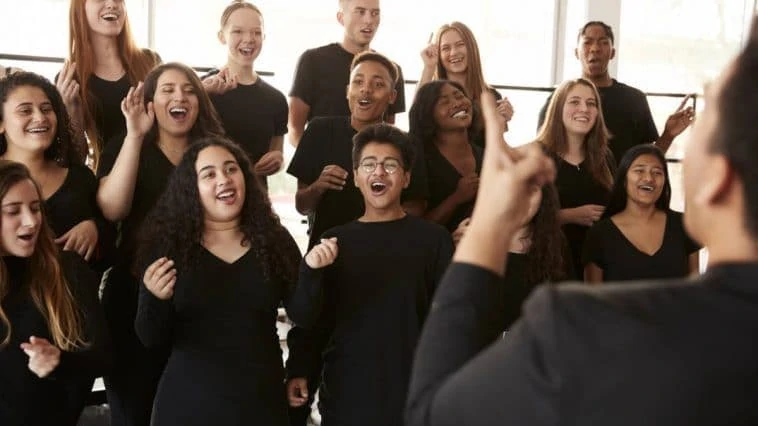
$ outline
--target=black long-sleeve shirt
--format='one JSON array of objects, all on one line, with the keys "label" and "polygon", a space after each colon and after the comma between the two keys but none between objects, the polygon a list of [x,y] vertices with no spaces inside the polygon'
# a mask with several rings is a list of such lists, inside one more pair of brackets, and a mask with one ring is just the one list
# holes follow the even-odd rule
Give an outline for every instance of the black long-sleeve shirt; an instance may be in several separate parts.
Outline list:
[{"label": "black long-sleeve shirt", "polygon": [[[107,339],[102,311],[93,288],[97,288],[97,277],[78,254],[64,251],[61,255],[61,263],[67,282],[82,315],[86,347],[72,352],[61,351],[59,366],[48,376],[41,379],[28,369],[28,357],[20,347],[20,343],[29,341],[30,336],[42,337],[54,344],[46,319],[34,303],[25,278],[29,272],[28,259],[8,256],[3,257],[8,274],[8,292],[2,299],[2,307],[11,325],[10,342],[0,348],[0,425],[7,426],[51,426],[55,425],[68,426],[76,423],[79,413],[72,413],[67,405],[66,392],[74,385],[103,373],[107,365]],[[0,333],[4,337],[8,330],[0,323]]]},{"label": "black long-sleeve shirt", "polygon": [[[452,255],[453,247],[450,234],[442,227],[411,215],[398,220],[386,222],[352,222],[328,231],[324,237],[337,237],[339,252],[334,264],[314,271],[302,262],[299,283],[287,312],[297,325],[307,327],[317,324],[328,333],[329,341],[324,352],[323,381],[319,396],[322,425],[398,426],[402,424],[402,414],[410,373],[413,352],[434,291]],[[321,348],[310,348],[320,355]]]},{"label": "black long-sleeve shirt", "polygon": [[502,279],[483,268],[458,263],[451,266],[440,285],[418,347],[407,407],[407,425],[590,425],[745,425],[758,423],[758,339],[758,263],[716,265],[697,280],[678,280],[598,287],[574,285],[540,287],[526,303],[523,316],[504,339],[491,345],[501,331]]}]

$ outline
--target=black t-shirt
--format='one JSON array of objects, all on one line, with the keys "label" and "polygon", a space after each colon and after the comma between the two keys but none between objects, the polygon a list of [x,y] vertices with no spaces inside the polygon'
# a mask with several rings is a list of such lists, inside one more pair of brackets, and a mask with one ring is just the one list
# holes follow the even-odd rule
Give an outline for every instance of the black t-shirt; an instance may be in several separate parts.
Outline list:
[{"label": "black t-shirt", "polygon": [[[287,172],[298,179],[298,183],[309,185],[317,180],[325,166],[332,164],[337,165],[348,172],[347,183],[341,191],[326,190],[315,210],[309,244],[309,248],[313,246],[324,232],[333,227],[344,224],[358,218],[364,213],[365,207],[361,191],[353,184],[352,139],[357,132],[350,124],[350,117],[318,117],[313,120],[306,129],[291,162]],[[417,161],[412,169],[411,182],[403,192],[403,200],[427,199],[426,178],[421,161]]]},{"label": "black t-shirt", "polygon": [[[310,106],[309,121],[314,117],[325,116],[349,116],[350,112],[346,96],[346,92],[350,77],[350,67],[355,55],[345,50],[338,42],[305,51],[299,59],[295,71],[293,84],[289,96],[298,97]],[[398,65],[398,81],[395,87],[397,94],[396,102],[388,107],[388,113],[395,114],[405,112],[404,81],[401,69]]]},{"label": "black t-shirt", "polygon": [[442,227],[419,218],[408,215],[401,219],[387,222],[352,222],[327,231],[324,237],[338,237],[339,254],[334,264],[315,271],[302,262],[299,282],[288,312],[298,325],[310,326],[317,320],[329,331],[330,340],[324,352],[323,383],[320,392],[320,409],[324,425],[401,425],[413,354],[436,287],[448,265],[454,249],[450,234]]},{"label": "black t-shirt", "polygon": [[[136,246],[139,227],[162,193],[175,167],[159,148],[156,143],[145,141],[141,149],[137,175],[134,190],[131,208],[127,217],[121,221],[120,234],[120,243],[115,264],[121,267],[131,268],[136,252]],[[107,176],[111,171],[123,145],[124,137],[121,135],[108,142],[102,156],[97,173],[99,179]]]},{"label": "black t-shirt", "polygon": [[[259,77],[254,84],[246,85],[239,84],[236,88],[221,95],[209,95],[219,115],[227,136],[241,146],[249,155],[253,165],[265,154],[269,151],[271,138],[275,136],[281,136],[287,133],[288,107],[286,99],[283,94]],[[218,72],[209,72],[209,76]]]},{"label": "black t-shirt", "polygon": [[[593,178],[588,169],[582,163],[577,166],[569,163],[554,155],[557,168],[556,187],[558,192],[561,209],[573,208],[589,204],[605,206],[610,195],[610,191]],[[564,224],[562,228],[570,248],[574,271],[580,276],[583,269],[581,260],[585,238],[589,227],[570,223]]]},{"label": "black t-shirt", "polygon": [[45,201],[45,211],[48,222],[56,237],[59,237],[84,220],[98,220],[101,216],[96,202],[97,182],[93,173],[90,169],[82,165],[71,165],[61,186],[49,197]]},{"label": "black t-shirt", "polygon": [[[656,142],[659,137],[645,94],[638,89],[619,82],[614,79],[611,86],[598,88],[601,99],[602,112],[607,127],[611,135],[609,143],[612,152],[618,164],[626,151],[636,145]],[[539,127],[544,121],[547,107],[552,97],[552,93],[539,113]]]},{"label": "black t-shirt", "polygon": [[701,248],[689,238],[683,226],[682,213],[669,210],[666,214],[666,223],[661,247],[652,255],[641,252],[629,241],[609,217],[594,224],[587,234],[584,247],[583,260],[584,265],[591,262],[603,270],[603,281],[623,281],[649,279],[683,278],[689,275],[689,256]]},{"label": "black t-shirt", "polygon": [[[480,102],[473,102],[474,117],[477,122],[472,123],[470,139],[473,144],[483,148],[486,146],[485,132],[482,114],[481,111]],[[488,91],[495,97],[496,101],[502,100],[502,96],[496,89],[489,87]]]},{"label": "black t-shirt", "polygon": [[[431,210],[439,206],[442,202],[456,191],[459,181],[462,177],[458,171],[444,156],[434,144],[426,144],[424,147],[424,155],[429,195],[427,209]],[[455,230],[460,222],[471,215],[476,199],[474,199],[458,206],[448,222],[444,225],[451,231]],[[476,173],[480,175],[483,156],[483,148],[472,144],[472,152],[474,156],[476,164]]]},{"label": "black t-shirt", "polygon": [[[77,253],[63,251],[60,255],[60,264],[70,290],[80,311],[87,347],[61,353],[59,364],[48,377],[41,379],[28,369],[29,358],[20,347],[20,343],[29,341],[31,335],[53,342],[52,335],[45,317],[36,306],[25,280],[29,270],[29,259],[4,256],[3,261],[7,269],[5,280],[7,294],[2,295],[2,308],[11,326],[9,344],[0,347],[0,423],[4,426],[54,426],[75,424],[80,412],[73,412],[68,404],[72,387],[76,388],[82,381],[93,379],[102,373],[107,361],[107,339],[102,310],[97,298],[98,278]],[[4,337],[8,331],[0,322],[0,336]]]},{"label": "black t-shirt", "polygon": [[111,81],[105,80],[93,74],[89,80],[89,89],[95,100],[95,124],[100,134],[102,141],[106,144],[120,134],[126,132],[126,125],[125,118],[121,110],[121,102],[126,96],[131,85],[126,74],[116,81]]}]

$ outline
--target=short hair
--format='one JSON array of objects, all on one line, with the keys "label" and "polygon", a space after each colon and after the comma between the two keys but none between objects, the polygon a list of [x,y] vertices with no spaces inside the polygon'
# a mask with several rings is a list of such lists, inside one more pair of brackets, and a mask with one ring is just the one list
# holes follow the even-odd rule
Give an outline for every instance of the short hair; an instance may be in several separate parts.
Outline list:
[{"label": "short hair", "polygon": [[589,21],[582,27],[578,33],[577,38],[577,44],[581,39],[581,38],[585,33],[588,28],[592,26],[598,26],[602,27],[607,36],[610,40],[612,45],[615,43],[615,39],[612,27],[604,22],[602,21]]},{"label": "short hair", "polygon": [[351,64],[350,71],[352,72],[360,63],[370,61],[376,62],[385,67],[389,72],[393,85],[397,84],[399,76],[398,68],[392,61],[382,54],[370,51],[365,51],[355,56]]},{"label": "short hair", "polygon": [[392,125],[381,123],[377,123],[364,128],[353,137],[353,144],[352,157],[354,170],[358,168],[363,150],[368,143],[375,143],[391,145],[397,149],[401,154],[402,166],[406,171],[410,171],[413,167],[416,157],[416,151],[415,147],[407,133]]},{"label": "short hair", "polygon": [[745,199],[745,226],[753,238],[758,238],[758,184],[758,168],[755,164],[755,160],[758,156],[758,128],[755,124],[755,112],[758,108],[758,16],[754,16],[752,25],[746,46],[733,63],[730,74],[718,94],[718,126],[709,148],[711,152],[725,156],[743,184],[743,195]]},{"label": "short hair", "polygon": [[659,148],[652,144],[642,144],[633,147],[626,152],[621,159],[617,169],[611,190],[611,194],[607,206],[603,213],[602,218],[607,218],[611,217],[625,209],[628,201],[627,184],[627,174],[633,162],[639,157],[643,155],[651,155],[657,158],[663,169],[665,179],[662,192],[655,204],[656,209],[663,211],[670,211],[670,201],[672,192],[667,164],[664,154]]}]

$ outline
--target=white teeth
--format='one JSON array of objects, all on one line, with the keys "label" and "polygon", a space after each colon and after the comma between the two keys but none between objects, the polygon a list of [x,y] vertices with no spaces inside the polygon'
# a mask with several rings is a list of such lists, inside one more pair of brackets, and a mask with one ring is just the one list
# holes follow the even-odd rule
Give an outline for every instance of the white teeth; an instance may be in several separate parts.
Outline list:
[{"label": "white teeth", "polygon": [[252,48],[243,48],[239,50],[244,54],[252,54],[253,50]]},{"label": "white teeth", "polygon": [[49,127],[39,127],[37,128],[33,128],[28,130],[28,132],[33,133],[43,133],[48,131],[49,129]]},{"label": "white teeth", "polygon": [[235,195],[235,191],[233,190],[227,190],[222,192],[217,195],[217,198],[222,199],[226,199],[234,196]]},{"label": "white teeth", "polygon": [[186,108],[178,107],[174,107],[169,110],[170,113],[187,113],[187,109]]},{"label": "white teeth", "polygon": [[101,16],[103,19],[111,21],[113,20],[117,20],[118,19],[118,15],[113,13],[109,13]]},{"label": "white teeth", "polygon": [[654,191],[655,188],[652,186],[647,185],[643,185],[639,187],[642,190],[650,192]]},{"label": "white teeth", "polygon": [[452,115],[452,118],[467,118],[468,116],[468,115],[467,111],[463,110],[460,110]]},{"label": "white teeth", "polygon": [[457,63],[462,62],[462,58],[457,58],[456,59],[452,59],[451,58],[450,63]]},{"label": "white teeth", "polygon": [[366,99],[361,99],[358,101],[359,105],[364,106],[369,105],[371,103],[370,100]]},{"label": "white teeth", "polygon": [[378,192],[379,191],[383,190],[386,186],[384,183],[380,182],[374,182],[372,183],[371,184],[371,189]]}]

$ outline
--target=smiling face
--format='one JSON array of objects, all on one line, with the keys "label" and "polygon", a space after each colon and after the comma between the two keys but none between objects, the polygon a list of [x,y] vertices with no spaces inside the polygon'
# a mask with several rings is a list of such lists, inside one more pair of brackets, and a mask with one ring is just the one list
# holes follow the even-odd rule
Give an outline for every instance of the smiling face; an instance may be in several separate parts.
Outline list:
[{"label": "smiling face", "polygon": [[346,0],[340,3],[342,7],[337,15],[338,22],[342,24],[344,28],[344,41],[354,47],[362,50],[367,48],[373,39],[380,23],[381,18],[379,4],[379,0]]},{"label": "smiling face", "polygon": [[347,97],[352,119],[362,124],[369,124],[381,121],[385,112],[390,104],[394,103],[396,95],[390,72],[385,66],[378,62],[370,60],[366,60],[356,65],[350,76],[350,83],[347,90]]},{"label": "smiling face", "polygon": [[8,191],[0,202],[0,206],[2,210],[1,243],[2,254],[20,257],[30,257],[34,252],[39,232],[42,224],[41,203],[40,197],[36,187],[32,181],[27,178],[11,186]]},{"label": "smiling face", "polygon": [[231,13],[224,27],[219,33],[219,40],[228,47],[228,61],[243,66],[250,66],[259,55],[263,46],[264,37],[263,26],[263,20],[260,14],[254,10],[246,7],[241,7]]},{"label": "smiling face", "polygon": [[85,5],[85,12],[89,28],[91,33],[109,37],[115,37],[119,35],[123,29],[126,17],[126,12],[123,0],[86,0]]},{"label": "smiling face", "polygon": [[655,155],[647,154],[642,154],[633,161],[626,174],[626,187],[628,202],[634,202],[642,206],[654,206],[661,196],[666,180],[664,166]]},{"label": "smiling face", "polygon": [[195,168],[197,174],[198,190],[204,213],[205,222],[223,223],[228,222],[239,222],[245,199],[245,182],[243,173],[237,161],[231,152],[219,146],[209,146],[198,153]]},{"label": "smiling face", "polygon": [[386,211],[400,207],[402,190],[410,184],[410,171],[407,171],[402,161],[402,155],[399,149],[388,143],[369,142],[361,151],[358,168],[354,172],[355,184],[362,193],[366,205],[367,215],[369,210],[380,211]]},{"label": "smiling face", "polygon": [[584,84],[578,83],[568,91],[563,107],[562,116],[563,123],[567,133],[577,135],[584,137],[591,131],[595,124],[598,116],[598,102],[595,96],[595,91],[590,87]]},{"label": "smiling face", "polygon": [[161,133],[165,133],[175,137],[183,137],[189,134],[198,117],[199,109],[199,102],[195,87],[185,73],[177,69],[167,68],[158,78],[153,99],[156,119]]},{"label": "smiling face", "polygon": [[462,74],[468,69],[468,52],[465,41],[459,32],[454,29],[449,29],[440,35],[439,50],[439,59],[444,69],[450,74]]},{"label": "smiling face", "polygon": [[51,144],[55,136],[57,127],[57,118],[52,104],[47,96],[41,88],[33,86],[20,86],[10,92],[5,102],[2,106],[3,111],[2,120],[0,124],[0,133],[4,133],[8,151],[22,151],[42,155]]},{"label": "smiling face", "polygon": [[438,128],[440,131],[459,130],[466,129],[471,126],[472,120],[472,104],[468,97],[458,88],[450,84],[444,84],[440,90],[439,96],[435,104],[434,111],[434,118]]}]

